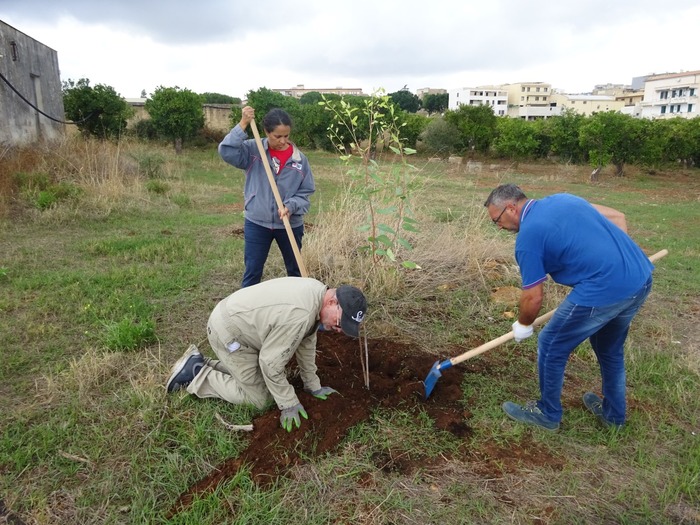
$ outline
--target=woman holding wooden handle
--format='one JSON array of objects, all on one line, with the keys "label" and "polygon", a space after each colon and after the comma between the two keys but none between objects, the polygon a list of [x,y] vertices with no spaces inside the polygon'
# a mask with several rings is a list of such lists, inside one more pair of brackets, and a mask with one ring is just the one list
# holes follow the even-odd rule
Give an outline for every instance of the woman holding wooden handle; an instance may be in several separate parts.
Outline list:
[{"label": "woman holding wooden handle", "polygon": [[[262,142],[268,159],[262,159],[255,140],[249,139],[246,130],[255,117],[254,108],[247,106],[242,109],[241,120],[222,141],[219,146],[219,153],[224,161],[245,171],[246,176],[244,188],[244,252],[245,270],[241,286],[246,287],[261,282],[264,267],[273,239],[277,244],[283,257],[288,276],[302,276],[292,243],[285,230],[285,219],[290,224],[296,244],[300,250],[304,229],[304,217],[310,207],[310,197],[315,191],[314,178],[307,158],[290,140],[292,125],[291,117],[282,109],[276,108],[269,111],[261,121],[266,135]],[[278,206],[265,170],[266,161],[271,168],[283,206]]]}]

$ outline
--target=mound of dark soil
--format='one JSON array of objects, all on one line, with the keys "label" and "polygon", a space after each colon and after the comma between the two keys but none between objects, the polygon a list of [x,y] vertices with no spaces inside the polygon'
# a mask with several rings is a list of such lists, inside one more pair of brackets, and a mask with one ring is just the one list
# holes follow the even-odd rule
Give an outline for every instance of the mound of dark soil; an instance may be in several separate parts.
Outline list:
[{"label": "mound of dark soil", "polygon": [[330,386],[339,392],[322,401],[304,393],[299,379],[292,380],[301,401],[309,416],[309,420],[302,420],[301,428],[288,432],[281,428],[279,421],[279,411],[275,408],[255,419],[249,446],[239,457],[230,459],[219,465],[210,474],[183,493],[173,508],[174,513],[190,504],[194,496],[212,490],[221,482],[231,477],[244,465],[249,467],[255,481],[263,485],[275,480],[301,461],[301,457],[315,457],[335,449],[345,436],[350,428],[369,418],[370,413],[377,407],[399,408],[423,407],[434,420],[436,427],[462,437],[471,434],[465,418],[469,416],[460,403],[462,397],[461,382],[465,371],[457,367],[443,374],[427,401],[423,382],[430,371],[434,360],[422,353],[413,353],[409,347],[385,341],[368,340],[369,368],[369,391],[365,385],[361,362],[364,352],[358,341],[342,335],[321,332],[318,339],[317,358],[318,374],[324,386]]}]

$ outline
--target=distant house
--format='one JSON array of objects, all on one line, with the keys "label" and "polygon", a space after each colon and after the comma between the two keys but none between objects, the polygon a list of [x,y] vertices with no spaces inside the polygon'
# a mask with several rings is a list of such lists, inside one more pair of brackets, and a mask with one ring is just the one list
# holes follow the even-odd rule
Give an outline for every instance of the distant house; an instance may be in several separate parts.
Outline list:
[{"label": "distant house", "polygon": [[435,95],[446,94],[449,92],[445,89],[439,88],[431,88],[428,87],[424,88],[420,88],[416,90],[416,94],[422,101],[426,95]]},{"label": "distant house", "polygon": [[340,87],[334,88],[313,88],[315,89],[305,88],[303,84],[300,84],[295,87],[282,89],[271,89],[271,91],[277,92],[287,96],[291,96],[297,98],[301,98],[304,94],[312,92],[318,92],[322,94],[352,95],[363,96],[364,94],[361,88],[344,88]]},{"label": "distant house", "polygon": [[543,82],[522,82],[522,83],[487,86],[467,87],[449,91],[449,109],[453,110],[462,105],[487,105],[491,107],[495,115],[528,120],[532,120],[559,115],[562,111],[551,98],[552,94],[551,85]]},{"label": "distant house", "polygon": [[610,111],[621,111],[625,105],[625,101],[612,95],[584,94],[569,94],[553,93],[552,100],[559,108],[572,110],[581,115],[588,116],[598,113]]},{"label": "distant house", "polygon": [[489,106],[496,116],[506,116],[508,105],[508,92],[498,87],[490,86],[473,87],[467,87],[449,91],[448,102],[448,109],[453,110],[457,110],[459,106],[466,105],[474,106],[485,105]]},{"label": "distant house", "polygon": [[[204,114],[205,127],[213,130],[224,131],[228,132],[233,127],[230,121],[231,111],[234,105],[232,104],[218,104],[206,103],[202,105]],[[126,98],[125,100],[134,110],[134,115],[127,121],[127,127],[131,128],[142,120],[151,119],[145,108],[146,98]]]},{"label": "distant house", "polygon": [[54,140],[63,137],[65,118],[57,52],[0,20],[0,144],[23,145],[46,140]]},{"label": "distant house", "polygon": [[650,75],[645,78],[644,89],[644,97],[641,103],[641,117],[650,119],[679,117],[686,118],[694,118],[700,116],[700,70],[685,72]]}]

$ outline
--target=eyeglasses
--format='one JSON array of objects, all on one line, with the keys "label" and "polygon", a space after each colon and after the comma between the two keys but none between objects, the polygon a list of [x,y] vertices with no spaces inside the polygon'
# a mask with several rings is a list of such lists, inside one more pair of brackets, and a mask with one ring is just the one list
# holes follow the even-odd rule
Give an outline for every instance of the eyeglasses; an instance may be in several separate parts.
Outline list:
[{"label": "eyeglasses", "polygon": [[338,313],[336,323],[333,327],[333,329],[340,330],[342,330],[341,324],[342,310],[339,304],[337,304]]},{"label": "eyeglasses", "polygon": [[343,315],[343,311],[341,307],[340,309],[340,305],[336,305],[338,306],[338,320],[335,322],[335,326],[332,328],[338,328],[342,330],[341,326],[340,325],[340,320]]},{"label": "eyeglasses", "polygon": [[502,216],[507,209],[508,207],[508,205],[506,205],[503,209],[501,213],[499,214],[497,218],[493,219],[492,218],[493,223],[497,225],[499,222]]}]

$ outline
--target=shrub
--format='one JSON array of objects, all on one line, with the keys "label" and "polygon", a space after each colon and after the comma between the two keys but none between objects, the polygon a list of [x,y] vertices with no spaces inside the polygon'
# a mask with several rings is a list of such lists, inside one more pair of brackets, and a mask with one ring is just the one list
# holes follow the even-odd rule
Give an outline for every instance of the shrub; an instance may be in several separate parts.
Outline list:
[{"label": "shrub", "polygon": [[455,150],[456,146],[459,141],[459,136],[457,128],[442,118],[432,119],[425,129],[419,136],[420,151],[443,158],[448,158]]},{"label": "shrub", "polygon": [[144,119],[137,122],[132,128],[134,133],[139,140],[157,140],[159,137],[158,132],[152,121],[149,119]]},{"label": "shrub", "polygon": [[163,176],[163,167],[165,163],[165,158],[160,153],[144,152],[137,152],[130,155],[138,162],[139,174],[144,175],[148,180],[160,178]]},{"label": "shrub", "polygon": [[164,194],[168,192],[170,188],[168,184],[158,180],[149,180],[146,184],[146,188],[149,192],[157,194]]}]

